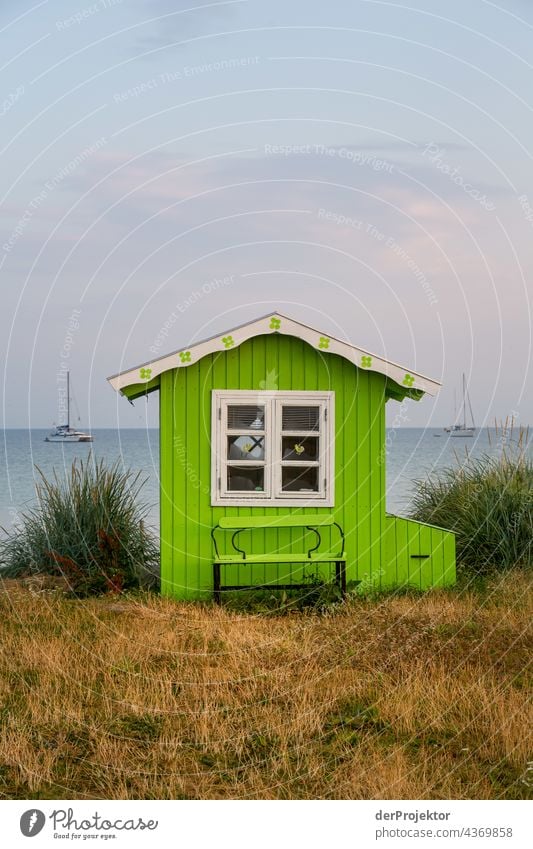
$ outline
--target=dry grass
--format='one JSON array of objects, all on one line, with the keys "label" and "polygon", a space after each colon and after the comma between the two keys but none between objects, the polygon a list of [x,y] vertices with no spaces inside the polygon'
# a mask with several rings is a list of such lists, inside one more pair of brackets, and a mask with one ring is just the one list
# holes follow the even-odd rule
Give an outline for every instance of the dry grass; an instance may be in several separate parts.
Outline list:
[{"label": "dry grass", "polygon": [[5,798],[217,798],[299,799],[304,798],[525,798],[531,794],[531,715],[526,671],[531,654],[531,585],[526,574],[515,572],[500,578],[484,592],[433,592],[423,596],[352,602],[336,615],[244,616],[209,607],[177,603],[148,596],[135,600],[111,598],[77,601],[35,585],[6,581],[1,587],[0,794]]}]

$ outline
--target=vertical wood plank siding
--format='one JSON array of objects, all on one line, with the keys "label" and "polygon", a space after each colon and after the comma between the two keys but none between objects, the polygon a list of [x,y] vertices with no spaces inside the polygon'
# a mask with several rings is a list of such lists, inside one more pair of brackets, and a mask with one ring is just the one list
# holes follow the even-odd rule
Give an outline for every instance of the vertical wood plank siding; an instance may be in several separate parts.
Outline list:
[{"label": "vertical wood plank siding", "polygon": [[[212,557],[211,529],[222,515],[290,514],[294,512],[333,513],[346,533],[347,579],[367,581],[377,586],[413,582],[420,587],[453,582],[454,535],[385,515],[385,378],[378,373],[361,370],[336,355],[324,354],[296,338],[279,335],[257,336],[234,349],[206,356],[194,365],[162,373],[160,386],[161,468],[161,565],[162,593],[180,598],[202,598],[212,593]],[[335,507],[211,507],[211,390],[220,389],[262,391],[266,388],[284,391],[335,391]],[[302,551],[304,541],[298,530],[257,531],[244,542],[255,551]],[[235,565],[226,567],[225,583],[261,583],[267,580],[289,582],[292,574],[287,566],[248,567]],[[431,549],[430,563],[409,557],[427,547]],[[302,567],[295,568],[291,578],[297,583],[302,577]],[[333,531],[331,540],[324,539],[324,544],[338,545]]]}]

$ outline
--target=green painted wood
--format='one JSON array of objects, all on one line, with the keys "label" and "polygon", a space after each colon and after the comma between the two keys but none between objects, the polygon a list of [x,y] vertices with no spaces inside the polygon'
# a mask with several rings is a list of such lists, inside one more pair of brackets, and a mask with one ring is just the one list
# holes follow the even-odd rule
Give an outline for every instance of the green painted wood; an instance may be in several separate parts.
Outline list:
[{"label": "green painted wood", "polygon": [[157,376],[148,382],[145,382],[124,387],[120,390],[122,395],[123,395],[131,401],[157,390],[160,388],[161,376]]},{"label": "green painted wood", "polygon": [[432,586],[444,586],[445,558],[445,538],[434,528],[430,527],[431,539],[432,563]]},{"label": "green painted wood", "polygon": [[381,553],[382,519],[384,512],[384,502],[385,494],[379,472],[380,455],[383,443],[382,422],[382,412],[385,402],[384,384],[369,380],[369,413],[370,417],[369,432],[369,471],[370,493],[370,562],[372,586],[378,589],[381,585],[384,571],[381,567]]},{"label": "green painted wood", "polygon": [[174,464],[174,457],[173,453],[174,437],[172,406],[173,392],[170,386],[173,379],[173,373],[166,373],[160,377],[162,389],[159,396],[160,440],[160,548],[161,570],[161,586],[163,594],[171,594],[174,590],[172,545],[173,541],[173,522],[174,518],[172,490],[172,483]]},{"label": "green painted wood", "polygon": [[[386,580],[399,586],[406,585],[424,589],[434,586],[443,586],[453,584],[456,576],[455,565],[455,537],[453,533],[436,527],[398,517],[385,515],[385,539],[387,543]],[[430,558],[422,558],[417,555],[430,554]],[[395,566],[396,576],[394,581],[393,565]]]},{"label": "green painted wood", "polygon": [[[321,533],[324,550],[333,551],[339,546],[338,531],[329,524],[336,520],[344,530],[347,580],[368,581],[375,586],[414,583],[418,586],[454,582],[454,535],[438,529],[428,532],[432,554],[430,565],[410,562],[409,553],[420,553],[421,538],[418,523],[385,515],[385,402],[388,395],[387,379],[378,373],[359,369],[340,357],[316,350],[297,338],[273,334],[252,339],[237,348],[209,355],[193,365],[163,373],[160,378],[161,466],[161,558],[162,592],[178,598],[211,598],[213,553],[211,530],[219,521],[231,519],[228,529],[251,519],[254,530],[242,531],[243,548],[255,555],[275,552],[280,558],[257,566],[252,577],[255,583],[299,583],[306,572],[305,565],[280,563],[282,557],[297,557],[302,551],[301,521],[312,524],[318,514],[326,520]],[[334,508],[277,506],[211,507],[211,393],[212,389],[303,391],[335,391],[335,504]],[[250,570],[240,562],[225,565],[225,582],[235,585],[250,583]],[[220,556],[232,556],[231,534],[221,534],[229,539],[220,540]],[[322,567],[321,575],[333,577],[329,566]]]},{"label": "green painted wood", "polygon": [[381,579],[380,585],[384,588],[391,588],[397,586],[401,583],[398,578],[396,550],[396,526],[393,521],[389,521],[389,517],[385,517],[383,527],[382,540]]},{"label": "green painted wood", "polygon": [[444,536],[442,548],[443,553],[442,566],[442,586],[449,586],[454,584],[456,579],[456,544],[455,535],[450,532],[443,532]]},{"label": "green painted wood", "polygon": [[[197,552],[188,548],[188,528],[190,523],[197,521],[199,517],[189,514],[189,500],[192,487],[192,474],[194,470],[191,459],[195,452],[195,444],[189,438],[186,415],[187,409],[187,394],[189,387],[185,388],[184,370],[176,370],[173,385],[174,393],[173,414],[175,435],[183,452],[174,459],[173,491],[174,521],[173,556],[174,560],[173,579],[178,582],[180,590],[193,584],[197,585],[199,577],[197,573],[199,564],[196,558]],[[182,563],[182,569],[177,565]]]},{"label": "green painted wood", "polygon": [[332,525],[335,521],[333,515],[321,514],[306,514],[305,516],[289,515],[269,515],[253,516],[231,517],[222,517],[218,523],[219,527],[225,529],[252,528],[283,528],[317,526],[327,526]]},{"label": "green painted wood", "polygon": [[407,541],[408,549],[406,553],[408,561],[408,585],[417,589],[421,588],[421,564],[418,558],[414,559],[410,556],[420,554],[419,537],[419,528],[417,523],[409,521],[407,524]]},{"label": "green painted wood", "polygon": [[357,377],[354,417],[356,454],[356,477],[355,482],[356,524],[357,532],[355,537],[357,562],[357,575],[367,582],[371,582],[370,543],[370,525],[369,520],[370,502],[369,471],[370,467],[369,456],[369,438],[368,429],[370,421],[369,410],[369,374],[359,370]]},{"label": "green painted wood", "polygon": [[396,560],[396,567],[398,586],[405,586],[409,584],[410,575],[409,572],[409,562],[408,521],[394,517],[392,521],[394,522],[396,535],[396,550],[395,554]]},{"label": "green painted wood", "polygon": [[[199,438],[209,444],[211,440],[211,414],[210,391],[212,387],[212,370],[208,359],[202,359],[199,364],[199,386],[207,388],[199,394]],[[210,451],[201,450],[199,454],[198,483],[199,495],[199,509],[202,513],[203,497],[209,498],[209,487],[211,472],[211,462]],[[199,531],[199,556],[202,575],[205,575],[208,582],[212,579],[212,541],[200,524]],[[212,510],[208,505],[205,511],[204,520],[213,525],[214,521]]]},{"label": "green painted wood", "polygon": [[[420,584],[421,588],[425,588],[433,586],[433,567],[438,568],[439,554],[438,549],[433,553],[432,544],[432,529],[420,523],[419,528],[419,551],[420,555],[429,554],[429,558],[420,560]],[[435,558],[435,565],[432,559]]]}]

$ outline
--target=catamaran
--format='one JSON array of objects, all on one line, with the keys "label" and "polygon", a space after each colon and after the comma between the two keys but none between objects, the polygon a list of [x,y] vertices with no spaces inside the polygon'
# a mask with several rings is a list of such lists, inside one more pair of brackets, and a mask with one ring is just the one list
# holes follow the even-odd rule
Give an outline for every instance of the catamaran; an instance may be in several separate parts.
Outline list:
[{"label": "catamaran", "polygon": [[[461,423],[456,423],[443,429],[453,437],[472,437],[476,433],[476,429],[471,404],[466,384],[465,374],[463,372],[462,379],[463,401],[462,400],[463,422]],[[467,427],[466,405],[467,401],[472,425]],[[455,421],[457,418],[457,413],[455,412]]]},{"label": "catamaran", "polygon": [[63,425],[56,426],[54,430],[44,438],[46,442],[70,443],[93,442],[93,435],[75,429],[70,426],[70,376],[68,370],[66,374],[67,388],[67,422]]}]

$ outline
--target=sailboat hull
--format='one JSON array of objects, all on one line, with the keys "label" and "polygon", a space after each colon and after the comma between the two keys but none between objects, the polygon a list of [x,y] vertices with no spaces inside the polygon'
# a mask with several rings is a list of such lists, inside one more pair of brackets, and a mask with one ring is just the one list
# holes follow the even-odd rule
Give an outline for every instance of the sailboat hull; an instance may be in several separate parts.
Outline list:
[{"label": "sailboat hull", "polygon": [[67,406],[67,419],[65,424],[57,426],[52,432],[45,437],[45,442],[66,444],[75,443],[88,443],[93,442],[93,436],[82,431],[76,430],[70,426],[70,374],[68,370],[66,374],[67,388],[66,394]]},{"label": "sailboat hull", "polygon": [[[469,396],[466,385],[465,375],[463,372],[462,379],[463,401],[462,401],[463,423],[456,423],[443,429],[452,437],[459,437],[464,438],[473,437],[476,431],[476,429]],[[470,411],[472,426],[468,427],[467,422],[466,406],[467,400]],[[456,406],[454,402],[454,411],[456,421]]]},{"label": "sailboat hull", "polygon": [[45,442],[68,444],[72,443],[93,442],[93,436],[88,434],[67,434],[63,435],[59,434],[51,434],[45,438]]}]

